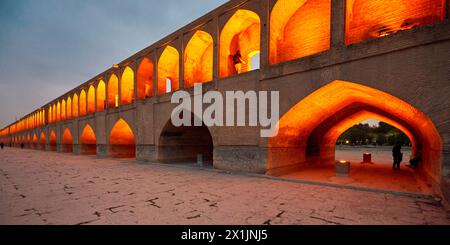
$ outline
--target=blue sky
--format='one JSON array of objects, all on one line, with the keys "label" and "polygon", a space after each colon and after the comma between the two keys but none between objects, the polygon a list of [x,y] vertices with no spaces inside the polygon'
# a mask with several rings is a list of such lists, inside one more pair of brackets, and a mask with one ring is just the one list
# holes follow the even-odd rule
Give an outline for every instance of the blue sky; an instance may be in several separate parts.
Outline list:
[{"label": "blue sky", "polygon": [[226,2],[225,0],[103,0],[0,0],[0,129],[29,113],[91,78],[117,63],[146,47]]}]

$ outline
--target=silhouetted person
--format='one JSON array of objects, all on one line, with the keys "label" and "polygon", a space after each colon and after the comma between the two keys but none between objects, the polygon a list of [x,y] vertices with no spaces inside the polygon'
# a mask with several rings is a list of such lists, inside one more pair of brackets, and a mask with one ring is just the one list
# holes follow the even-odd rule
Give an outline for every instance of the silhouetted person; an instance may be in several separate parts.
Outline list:
[{"label": "silhouetted person", "polygon": [[4,145],[3,141],[1,144],[0,142],[0,147],[2,151],[4,147]]},{"label": "silhouetted person", "polygon": [[393,151],[393,160],[394,158],[393,168],[394,172],[396,170],[400,170],[400,165],[403,159],[403,153],[401,152],[402,144],[400,143],[396,143],[393,148],[392,153]]},{"label": "silhouetted person", "polygon": [[235,53],[237,54],[232,55],[231,59],[237,74],[241,74],[242,64],[246,64],[242,57],[241,53],[239,50]]},{"label": "silhouetted person", "polygon": [[413,157],[410,161],[410,166],[415,169],[417,168],[422,161],[422,145],[419,144],[417,147],[417,149]]},{"label": "silhouetted person", "polygon": [[20,146],[22,150],[23,148],[24,150],[24,144],[22,142]]}]

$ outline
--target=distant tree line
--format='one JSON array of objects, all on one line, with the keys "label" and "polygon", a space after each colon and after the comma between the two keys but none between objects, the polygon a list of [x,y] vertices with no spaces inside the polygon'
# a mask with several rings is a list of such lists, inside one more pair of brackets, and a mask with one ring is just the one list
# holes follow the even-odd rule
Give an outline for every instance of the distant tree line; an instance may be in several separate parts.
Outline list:
[{"label": "distant tree line", "polygon": [[338,145],[346,144],[349,145],[376,145],[381,146],[386,145],[391,146],[399,142],[404,145],[411,145],[409,138],[400,130],[384,122],[380,122],[377,126],[371,126],[368,124],[358,124],[351,128],[341,135],[337,142]]}]

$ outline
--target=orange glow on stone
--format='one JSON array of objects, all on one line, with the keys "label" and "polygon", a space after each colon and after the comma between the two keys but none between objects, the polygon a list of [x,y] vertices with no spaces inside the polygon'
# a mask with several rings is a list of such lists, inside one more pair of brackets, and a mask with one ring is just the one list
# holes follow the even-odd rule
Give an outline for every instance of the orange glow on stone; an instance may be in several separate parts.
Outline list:
[{"label": "orange glow on stone", "polygon": [[153,97],[154,93],[154,66],[151,60],[147,58],[144,58],[140,64],[137,73],[137,96],[139,100]]},{"label": "orange glow on stone", "polygon": [[89,88],[87,98],[87,112],[90,114],[94,114],[95,112],[95,90],[94,86],[91,85]]},{"label": "orange glow on stone", "polygon": [[106,86],[104,81],[102,80],[101,80],[98,85],[97,88],[97,111],[100,112],[104,111],[106,108]]},{"label": "orange glow on stone", "polygon": [[66,120],[66,103],[64,99],[61,104],[61,119],[62,121]]},{"label": "orange glow on stone", "polygon": [[42,132],[40,138],[40,144],[43,146],[45,146],[46,142],[45,134]]},{"label": "orange glow on stone", "polygon": [[270,64],[275,64],[292,60],[328,50],[330,46],[331,14],[331,0],[278,0],[272,11],[270,21]]},{"label": "orange glow on stone", "polygon": [[[57,103],[56,112],[56,119],[58,122],[61,121],[61,106],[60,102]],[[31,121],[31,125],[33,125],[32,123]]]},{"label": "orange glow on stone", "polygon": [[52,145],[56,145],[57,143],[57,139],[56,135],[54,131],[51,131],[49,139],[50,144]]},{"label": "orange glow on stone", "polygon": [[67,119],[72,119],[72,101],[70,97],[68,97],[67,102]]},{"label": "orange glow on stone", "polygon": [[[249,70],[249,54],[255,51],[260,51],[260,39],[261,25],[259,16],[254,12],[247,10],[237,10],[235,14],[231,17],[225,25],[220,35],[220,43],[219,74],[221,78],[223,78],[250,71]],[[242,59],[241,65],[235,66],[233,61],[233,57],[238,51],[241,53]]]},{"label": "orange glow on stone", "polygon": [[80,94],[79,101],[79,115],[81,116],[85,116],[87,114],[86,99],[86,93],[84,89],[83,89]]},{"label": "orange glow on stone", "polygon": [[73,118],[77,118],[79,116],[78,103],[79,105],[78,96],[79,95],[75,94],[74,93],[73,98],[72,104],[73,102],[72,109],[73,107],[72,112],[72,114]]},{"label": "orange glow on stone", "polygon": [[117,76],[113,74],[110,78],[108,82],[107,98],[108,102],[108,108],[112,108],[111,109],[116,107],[116,97],[118,97],[118,80]]},{"label": "orange glow on stone", "polygon": [[179,54],[177,50],[173,47],[167,46],[161,55],[158,64],[158,94],[160,95],[166,93],[166,79],[171,79],[171,91],[175,91],[179,89]]},{"label": "orange glow on stone", "polygon": [[96,137],[94,132],[91,126],[87,125],[84,129],[81,136],[81,144],[88,145],[96,145]]},{"label": "orange glow on stone", "polygon": [[113,145],[134,145],[135,143],[134,135],[132,130],[128,124],[122,119],[120,119],[115,125],[111,131],[110,138],[110,144]]},{"label": "orange glow on stone", "polygon": [[71,145],[73,142],[72,135],[69,129],[67,128],[66,128],[63,135],[62,142],[63,145]]},{"label": "orange glow on stone", "polygon": [[213,77],[213,39],[209,33],[202,31],[197,31],[192,37],[188,43],[185,49],[184,60],[184,85],[186,88],[194,86],[195,83],[202,83],[212,81]]},{"label": "orange glow on stone", "polygon": [[358,84],[342,81],[334,81],[307,96],[283,115],[278,124],[279,134],[269,140],[269,148],[268,161],[270,174],[275,173],[278,169],[307,161],[312,155],[327,160],[334,160],[334,145],[338,136],[354,124],[368,118],[381,119],[405,132],[412,140],[414,144],[423,144],[423,164],[424,170],[429,176],[437,178],[440,176],[441,164],[442,140],[432,121],[418,109],[396,97],[382,91]]},{"label": "orange glow on stone", "polygon": [[121,104],[124,105],[132,103],[134,100],[134,74],[133,70],[129,67],[127,66],[124,71],[121,78]]},{"label": "orange glow on stone", "polygon": [[372,0],[347,0],[346,21],[346,44],[348,45],[368,40],[393,34],[399,31],[410,29],[415,27],[439,22],[444,20],[446,13],[445,0],[392,0],[388,1]]}]

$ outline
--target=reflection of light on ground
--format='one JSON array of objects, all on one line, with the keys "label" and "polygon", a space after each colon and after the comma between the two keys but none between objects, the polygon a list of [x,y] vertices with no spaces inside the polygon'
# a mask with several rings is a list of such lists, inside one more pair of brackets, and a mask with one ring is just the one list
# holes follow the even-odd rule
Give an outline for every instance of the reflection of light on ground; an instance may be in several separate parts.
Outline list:
[{"label": "reflection of light on ground", "polygon": [[[353,163],[357,163],[362,162],[364,153],[368,153],[372,154],[372,161],[381,164],[385,164],[392,165],[392,147],[362,147],[340,146],[336,146],[336,159],[346,159]],[[406,164],[410,160],[411,152],[411,147],[403,147],[402,150],[404,156],[403,160]]]}]

